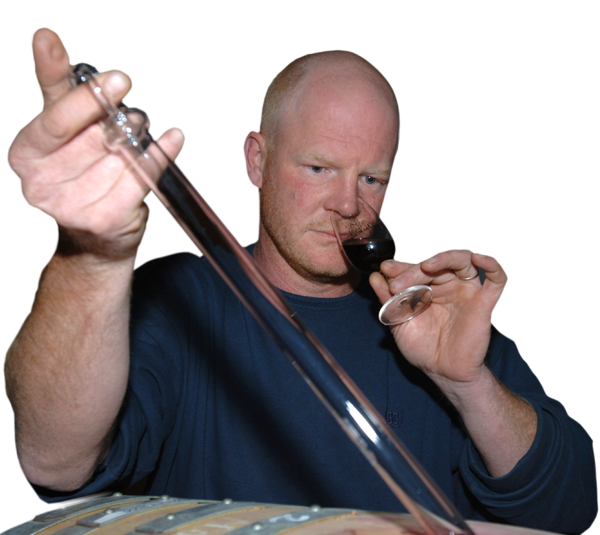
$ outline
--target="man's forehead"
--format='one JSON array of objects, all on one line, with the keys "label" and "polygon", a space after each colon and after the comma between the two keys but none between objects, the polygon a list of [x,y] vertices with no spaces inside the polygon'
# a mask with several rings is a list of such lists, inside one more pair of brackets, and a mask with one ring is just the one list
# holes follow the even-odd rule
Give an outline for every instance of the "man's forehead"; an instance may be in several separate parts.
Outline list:
[{"label": "man's forehead", "polygon": [[398,115],[393,92],[361,65],[349,64],[336,65],[328,70],[322,66],[307,74],[283,105],[280,111],[280,126],[285,131],[290,124],[301,122],[307,127],[317,124],[321,124],[321,131],[328,128],[334,129],[338,126],[348,130],[349,135],[365,135],[369,138],[373,137],[371,130],[382,129],[386,131],[386,136],[391,136],[396,140],[398,129]]},{"label": "man's forehead", "polygon": [[369,63],[355,54],[344,52],[332,52],[303,57],[289,65],[272,83],[266,96],[261,125],[261,132],[274,151],[282,143],[298,146],[298,142],[289,136],[302,138],[301,144],[314,136],[331,137],[362,150],[364,144],[362,138],[381,147],[373,152],[385,152],[384,161],[390,153],[392,162],[397,148],[399,123],[398,107],[393,91],[383,76]]},{"label": "man's forehead", "polygon": [[310,135],[319,138],[330,138],[338,143],[356,144],[373,143],[380,145],[391,139],[395,145],[398,128],[396,116],[387,101],[371,91],[368,87],[356,87],[350,88],[330,85],[323,88],[314,86],[306,90],[298,100],[285,107],[281,113],[281,121],[282,133],[292,131],[296,134]]},{"label": "man's forehead", "polygon": [[290,101],[297,106],[304,102],[316,102],[329,98],[336,97],[341,100],[345,97],[357,98],[380,99],[387,102],[391,107],[395,107],[395,98],[386,82],[361,65],[346,62],[341,64],[334,64],[330,66],[322,65],[311,70],[298,84],[296,88],[290,95]]}]

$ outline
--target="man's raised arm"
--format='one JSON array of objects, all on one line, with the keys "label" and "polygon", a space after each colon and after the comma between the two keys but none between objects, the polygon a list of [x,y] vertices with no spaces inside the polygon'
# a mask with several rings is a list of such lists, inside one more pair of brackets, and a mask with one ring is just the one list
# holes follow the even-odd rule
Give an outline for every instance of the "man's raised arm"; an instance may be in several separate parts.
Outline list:
[{"label": "man's raised arm", "polygon": [[[35,34],[33,45],[37,76],[44,96],[44,110],[17,135],[9,154],[10,164],[20,177],[27,201],[52,216],[59,224],[59,240],[56,252],[43,273],[32,311],[8,352],[6,363],[7,391],[15,412],[18,454],[25,474],[32,483],[59,491],[75,490],[83,485],[106,455],[111,442],[111,430],[126,391],[129,361],[129,294],[136,252],[143,234],[148,212],[143,200],[147,190],[118,156],[108,152],[102,143],[102,128],[96,123],[104,113],[86,86],[70,90],[67,80],[69,61],[66,50],[57,35],[46,29]],[[114,102],[120,102],[130,88],[128,76],[112,71],[101,76],[100,83]],[[175,157],[184,143],[181,131],[171,130],[160,139],[161,146],[171,159]]]}]

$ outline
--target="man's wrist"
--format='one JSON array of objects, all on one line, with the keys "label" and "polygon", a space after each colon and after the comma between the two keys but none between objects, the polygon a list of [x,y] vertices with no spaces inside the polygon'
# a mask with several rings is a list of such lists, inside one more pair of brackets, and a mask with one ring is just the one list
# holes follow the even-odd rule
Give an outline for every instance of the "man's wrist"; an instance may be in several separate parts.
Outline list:
[{"label": "man's wrist", "polygon": [[89,262],[105,263],[122,262],[134,262],[143,232],[143,230],[139,232],[139,235],[133,235],[114,240],[109,240],[85,231],[66,229],[59,226],[59,234],[56,252],[56,255],[63,257],[77,257],[84,258]]},{"label": "man's wrist", "polygon": [[430,375],[430,377],[450,402],[461,415],[465,412],[471,409],[474,405],[478,405],[494,391],[503,388],[488,367],[482,364],[478,374],[468,380],[460,381],[452,380],[439,375]]},{"label": "man's wrist", "polygon": [[461,417],[467,432],[483,459],[491,476],[500,477],[509,473],[530,448],[535,437],[537,426],[537,416],[531,404],[506,388],[484,364],[476,380],[462,383],[454,381],[440,380],[437,384]]},{"label": "man's wrist", "polygon": [[103,293],[124,292],[128,295],[130,291],[131,280],[134,270],[137,247],[127,252],[121,250],[118,255],[104,250],[87,247],[74,239],[61,229],[59,233],[59,240],[55,254],[42,274],[42,280],[50,278],[64,291],[68,288],[77,288],[76,293],[83,293],[100,291]]}]

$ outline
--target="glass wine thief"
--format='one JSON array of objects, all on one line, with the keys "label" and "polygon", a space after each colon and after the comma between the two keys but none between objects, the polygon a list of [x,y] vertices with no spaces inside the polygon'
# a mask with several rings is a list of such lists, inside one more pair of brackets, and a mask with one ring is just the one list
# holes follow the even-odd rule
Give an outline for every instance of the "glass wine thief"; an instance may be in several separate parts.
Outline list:
[{"label": "glass wine thief", "polygon": [[86,83],[106,112],[104,141],[109,149],[122,155],[167,208],[213,266],[284,353],[393,492],[417,521],[427,535],[473,535],[462,516],[388,426],[383,418],[325,348],[305,326],[278,291],[270,284],[246,249],[241,246],[175,164],[166,155],[148,132],[148,120],[145,112],[122,105],[116,106],[107,99],[96,78],[96,70],[88,65],[79,63],[74,69],[70,80],[73,85]]}]

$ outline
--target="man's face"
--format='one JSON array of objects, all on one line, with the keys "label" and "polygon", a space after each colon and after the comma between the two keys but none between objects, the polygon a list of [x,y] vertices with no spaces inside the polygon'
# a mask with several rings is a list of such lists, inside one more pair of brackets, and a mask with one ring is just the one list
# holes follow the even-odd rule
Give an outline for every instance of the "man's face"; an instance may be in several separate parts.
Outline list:
[{"label": "man's face", "polygon": [[297,272],[307,279],[326,282],[347,275],[348,269],[337,243],[330,220],[331,210],[348,217],[358,211],[357,199],[359,195],[376,210],[380,210],[390,175],[396,146],[397,125],[395,114],[387,101],[368,84],[354,84],[350,87],[338,86],[330,87],[317,81],[283,111],[282,130],[276,150],[269,153],[261,187],[261,224],[283,259]]}]

